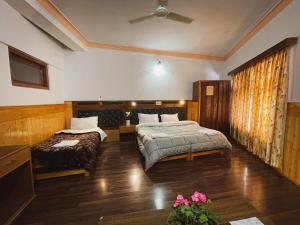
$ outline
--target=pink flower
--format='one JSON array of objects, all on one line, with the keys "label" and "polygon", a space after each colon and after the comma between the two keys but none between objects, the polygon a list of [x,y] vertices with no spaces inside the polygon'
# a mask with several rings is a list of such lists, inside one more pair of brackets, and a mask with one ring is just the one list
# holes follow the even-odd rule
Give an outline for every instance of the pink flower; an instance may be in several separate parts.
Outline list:
[{"label": "pink flower", "polygon": [[204,203],[205,203],[207,199],[205,194],[200,193],[199,199]]},{"label": "pink flower", "polygon": [[198,202],[199,200],[199,198],[198,198],[194,195],[191,196],[193,202]]},{"label": "pink flower", "polygon": [[188,206],[189,205],[189,201],[186,199],[184,199],[183,202],[184,205]]},{"label": "pink flower", "polygon": [[184,199],[184,197],[180,194],[178,195],[176,200],[181,201],[185,200]]},{"label": "pink flower", "polygon": [[194,191],[194,193],[191,197],[194,203],[195,202],[199,202],[199,200],[204,203],[205,203],[207,199],[205,194],[201,193],[200,193],[196,191],[195,193]]},{"label": "pink flower", "polygon": [[174,209],[175,208],[180,205],[183,204],[187,206],[189,205],[189,201],[182,196],[183,195],[178,195],[176,199],[174,204],[173,205]]}]

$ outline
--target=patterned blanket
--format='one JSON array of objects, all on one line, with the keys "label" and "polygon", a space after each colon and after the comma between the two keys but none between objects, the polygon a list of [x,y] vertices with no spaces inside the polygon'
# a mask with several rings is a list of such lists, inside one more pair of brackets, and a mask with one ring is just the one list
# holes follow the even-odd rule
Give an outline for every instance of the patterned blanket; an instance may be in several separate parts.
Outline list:
[{"label": "patterned blanket", "polygon": [[221,132],[198,126],[200,125],[193,121],[180,121],[178,122],[169,122],[145,124],[141,124],[136,127],[138,135],[138,142],[141,153],[145,156],[145,170],[147,170],[151,167],[158,161],[163,158],[170,156],[192,152],[205,151],[221,148],[231,150],[232,146],[225,136]]},{"label": "patterned blanket", "polygon": [[[55,168],[84,168],[90,171],[94,169],[96,164],[97,155],[100,143],[100,136],[98,132],[90,132],[92,133],[76,134],[66,134],[64,133],[56,134],[49,139],[40,144],[35,145],[31,148],[33,161],[36,163],[43,164]],[[79,140],[79,143],[74,146],[56,147],[52,146],[64,140]]]}]

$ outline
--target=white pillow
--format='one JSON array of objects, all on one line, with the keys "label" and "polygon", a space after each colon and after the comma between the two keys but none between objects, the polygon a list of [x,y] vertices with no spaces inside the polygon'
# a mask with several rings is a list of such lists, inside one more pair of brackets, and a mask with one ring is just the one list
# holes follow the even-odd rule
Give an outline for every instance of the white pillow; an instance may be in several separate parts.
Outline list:
[{"label": "white pillow", "polygon": [[174,114],[162,114],[161,117],[161,121],[164,122],[175,122],[179,121],[178,114],[178,113]]},{"label": "white pillow", "polygon": [[146,114],[138,113],[139,123],[139,124],[146,123],[159,123],[159,119],[158,114]]},{"label": "white pillow", "polygon": [[72,118],[71,121],[71,129],[76,130],[93,129],[98,127],[98,117],[96,117],[98,116],[94,117],[76,118]]}]

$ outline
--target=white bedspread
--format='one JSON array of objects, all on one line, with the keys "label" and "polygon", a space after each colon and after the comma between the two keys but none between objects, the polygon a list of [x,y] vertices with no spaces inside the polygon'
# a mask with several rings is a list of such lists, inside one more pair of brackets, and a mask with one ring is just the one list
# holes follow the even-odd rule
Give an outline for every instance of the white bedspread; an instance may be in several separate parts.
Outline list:
[{"label": "white bedspread", "polygon": [[178,122],[172,122],[150,123],[137,125],[136,128],[138,135],[138,141],[140,150],[145,158],[145,169],[147,170],[159,160],[165,157],[192,152],[207,151],[215,149],[231,149],[231,145],[224,134],[218,131],[202,127],[197,123],[193,121],[180,121]]}]

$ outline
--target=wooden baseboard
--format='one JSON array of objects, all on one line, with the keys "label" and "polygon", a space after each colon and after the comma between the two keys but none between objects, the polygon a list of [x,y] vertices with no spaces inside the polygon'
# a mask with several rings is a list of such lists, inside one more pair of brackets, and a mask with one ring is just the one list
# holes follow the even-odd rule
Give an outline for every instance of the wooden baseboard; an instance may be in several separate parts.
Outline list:
[{"label": "wooden baseboard", "polygon": [[55,178],[67,176],[83,174],[85,176],[90,176],[90,172],[85,169],[73,169],[69,170],[65,170],[52,172],[47,172],[43,173],[35,174],[34,179],[37,180],[41,180]]}]

